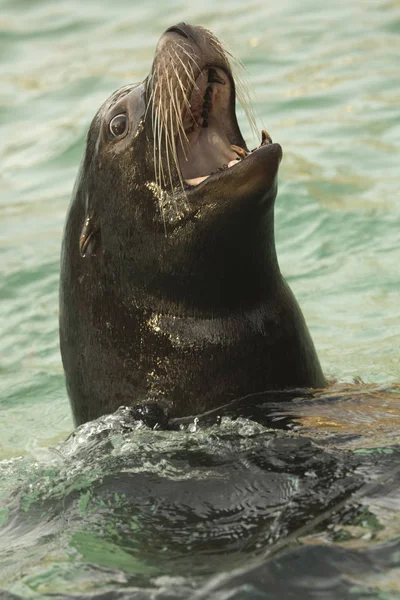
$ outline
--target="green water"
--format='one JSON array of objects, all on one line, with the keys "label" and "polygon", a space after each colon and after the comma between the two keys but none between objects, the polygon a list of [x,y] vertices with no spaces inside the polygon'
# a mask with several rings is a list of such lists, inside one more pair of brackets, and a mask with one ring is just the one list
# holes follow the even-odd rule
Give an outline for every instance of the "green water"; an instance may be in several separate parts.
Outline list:
[{"label": "green water", "polygon": [[[169,26],[182,20],[209,27],[244,64],[259,129],[265,127],[284,150],[276,209],[277,247],[281,268],[301,304],[326,374],[344,383],[360,377],[365,383],[390,385],[399,381],[400,319],[400,0],[339,0],[331,4],[315,0],[268,2],[261,0],[218,2],[138,1],[0,0],[0,272],[0,461],[24,454],[39,462],[49,446],[63,440],[73,429],[58,348],[58,279],[60,246],[64,219],[89,123],[98,107],[111,92],[125,83],[141,80],[148,74],[159,35]],[[240,107],[237,115],[249,148],[258,145]],[[398,424],[399,406],[396,398],[385,405],[392,420],[391,440],[395,441],[394,424]],[[372,424],[382,422],[379,402],[368,413]],[[346,420],[346,431],[352,430],[352,412]],[[360,428],[360,419],[354,416],[354,427]],[[382,444],[379,435],[374,437],[374,445]]]},{"label": "green water", "polygon": [[[0,137],[1,235],[1,387],[0,456],[16,455],[35,445],[62,439],[72,428],[58,348],[57,323],[57,296],[58,264],[63,222],[89,122],[107,95],[122,84],[143,79],[148,72],[159,35],[169,25],[179,20],[205,25],[222,38],[245,65],[259,127],[264,126],[284,150],[276,215],[277,245],[281,267],[301,303],[326,373],[342,380],[359,377],[368,382],[388,382],[399,378],[400,282],[400,113],[399,108],[400,2],[339,1],[330,6],[317,0],[299,3],[294,1],[213,3],[101,2],[2,0],[0,17],[1,63]],[[252,131],[239,110],[241,127],[251,147]]]}]

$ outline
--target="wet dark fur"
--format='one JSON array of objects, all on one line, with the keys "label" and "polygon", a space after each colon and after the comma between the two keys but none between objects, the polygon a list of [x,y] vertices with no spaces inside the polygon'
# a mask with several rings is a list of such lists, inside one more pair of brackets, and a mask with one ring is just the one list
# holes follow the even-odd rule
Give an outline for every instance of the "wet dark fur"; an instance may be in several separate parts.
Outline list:
[{"label": "wet dark fur", "polygon": [[[115,410],[119,406],[157,402],[173,417],[201,413],[243,395],[269,389],[324,386],[325,382],[313,344],[299,306],[279,270],[274,243],[274,207],[281,150],[277,143],[267,146],[236,166],[183,193],[177,166],[170,160],[171,176],[155,180],[154,147],[154,70],[160,57],[156,54],[152,76],[141,86],[128,87],[114,94],[97,113],[89,130],[85,155],[76,184],[66,223],[61,258],[60,307],[60,341],[67,386],[76,425]],[[192,48],[198,60],[207,51],[207,60],[221,61],[221,55],[214,51],[207,30],[181,25],[187,49]],[[109,138],[108,128],[109,119],[123,110],[128,112],[130,131],[121,143]],[[162,37],[163,44],[177,44],[178,32]],[[168,171],[165,145],[160,153],[164,174]],[[246,147],[238,129],[232,132],[234,142]],[[236,102],[233,89],[231,103]],[[179,73],[184,81],[183,67]]]}]

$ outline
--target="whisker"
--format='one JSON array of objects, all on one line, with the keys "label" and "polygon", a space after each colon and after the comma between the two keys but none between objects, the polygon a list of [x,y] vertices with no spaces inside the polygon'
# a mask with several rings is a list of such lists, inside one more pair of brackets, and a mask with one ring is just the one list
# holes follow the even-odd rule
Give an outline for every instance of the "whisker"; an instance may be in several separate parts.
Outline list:
[{"label": "whisker", "polygon": [[[179,102],[176,87],[173,94],[171,88],[170,91],[173,102],[175,110],[175,114],[177,117],[177,131],[179,136],[182,149],[185,156],[185,160],[187,160],[185,145],[189,142],[184,128],[182,117],[182,113],[181,106]],[[185,91],[182,84],[178,73],[173,62],[172,56],[170,54],[172,68],[174,71],[177,81],[181,88],[184,100],[190,108],[190,105],[186,97]],[[182,133],[183,131],[184,139],[182,139]]]},{"label": "whisker", "polygon": [[182,60],[177,53],[176,55],[178,59],[181,63],[189,79],[189,80],[196,89],[199,90],[199,89],[194,78],[193,72],[192,71],[192,76],[189,72],[188,67],[184,64]]},{"label": "whisker", "polygon": [[[167,79],[167,83],[170,96],[170,109],[169,113],[170,119],[170,131],[171,135],[170,140],[171,149],[174,160],[177,170],[180,182],[183,189],[183,183],[180,171],[175,141],[175,130],[174,125],[173,114],[178,114],[177,107],[175,104],[174,96],[172,86],[170,79]],[[172,180],[171,182],[171,188],[172,186]],[[172,110],[174,107],[174,111]],[[167,128],[168,131],[168,125]]]},{"label": "whisker", "polygon": [[148,100],[145,112],[144,119],[146,119],[148,111],[150,107],[150,105],[153,106],[152,102],[154,95],[154,91],[152,88],[152,91]]},{"label": "whisker", "polygon": [[[190,110],[191,108],[189,100],[186,94],[187,94],[187,90],[184,89],[182,82],[180,78],[177,73],[176,68],[175,70],[175,65],[173,65],[173,68],[177,76],[178,82],[181,88],[184,102],[185,102],[187,109]],[[180,61],[183,64],[180,58],[177,54],[175,50],[174,49],[174,53],[176,56]]]},{"label": "whisker", "polygon": [[[177,129],[179,137],[182,150],[184,154],[185,162],[188,158],[186,151],[186,146],[189,146],[189,141],[185,131],[181,113],[180,107],[177,96],[177,92],[176,89],[174,95],[176,103],[177,108],[177,112],[179,119],[177,122]],[[183,137],[181,136],[183,131]]]},{"label": "whisker", "polygon": [[242,108],[249,123],[251,129],[254,135],[258,136],[258,130],[254,110],[252,107],[255,97],[244,75],[246,68],[243,62],[233,54],[225,42],[220,42],[213,36],[215,43],[219,44],[220,50],[228,61],[233,61],[235,68],[231,66],[236,86],[236,93],[238,101]]},{"label": "whisker", "polygon": [[[181,49],[188,57],[191,62],[192,63],[196,66],[199,72],[199,74],[202,70],[193,56],[188,53],[183,46],[179,45],[179,46]],[[200,58],[198,57],[196,56],[196,58]]]},{"label": "whisker", "polygon": [[[171,138],[173,155],[176,167],[178,174],[180,185],[181,183],[182,190],[184,193],[184,184],[182,176],[176,147],[174,126],[172,116],[172,111],[171,109],[170,114],[171,130],[172,134]],[[173,100],[174,97],[171,89],[171,99]]]}]

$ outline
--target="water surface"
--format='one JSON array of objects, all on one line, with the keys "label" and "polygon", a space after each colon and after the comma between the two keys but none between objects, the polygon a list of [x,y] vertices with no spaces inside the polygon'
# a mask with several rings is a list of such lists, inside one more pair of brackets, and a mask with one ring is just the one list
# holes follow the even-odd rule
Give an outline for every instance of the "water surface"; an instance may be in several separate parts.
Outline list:
[{"label": "water surface", "polygon": [[[202,590],[217,573],[229,573],[220,585],[237,590],[243,584],[256,599],[253,583],[263,581],[272,590],[292,560],[302,565],[292,593],[305,594],[299,578],[312,582],[325,564],[325,575],[318,583],[327,595],[390,598],[400,594],[396,542],[399,534],[398,465],[399,377],[400,114],[399,109],[400,4],[397,0],[323,3],[316,0],[268,2],[184,3],[52,0],[0,0],[0,221],[1,225],[0,336],[0,496],[3,500],[0,517],[5,529],[0,538],[0,586],[24,598],[138,588],[151,597],[189,597],[188,589]],[[303,309],[325,372],[339,382],[326,395],[275,408],[275,425],[289,414],[298,415],[289,429],[277,431],[246,417],[213,428],[164,434],[130,426],[121,431],[118,416],[103,441],[87,430],[82,432],[81,450],[60,444],[73,430],[60,361],[57,330],[59,254],[63,223],[90,120],[101,103],[117,86],[146,77],[158,38],[165,28],[181,20],[206,26],[225,41],[246,68],[259,128],[265,127],[284,150],[276,209],[277,246],[280,264]],[[295,464],[288,449],[280,465],[272,460],[278,444],[294,444],[293,454],[316,460],[311,471],[327,473],[320,486]],[[160,525],[147,504],[160,491],[172,504],[164,508],[164,543],[158,539]],[[250,148],[257,143],[240,108],[239,121]],[[224,501],[218,500],[219,478],[229,473]],[[250,465],[246,487],[246,451],[258,457],[257,468]],[[300,547],[274,545],[291,537],[302,540]],[[325,548],[319,569],[311,547]],[[335,587],[345,564],[358,564]],[[313,521],[327,509],[331,511],[318,526]],[[124,456],[131,478],[121,474]],[[231,571],[239,566],[246,570],[235,579]],[[377,480],[378,491],[362,487]],[[358,518],[364,508],[375,517]],[[335,517],[334,507],[348,500]],[[303,538],[295,533],[307,525]],[[277,553],[267,554],[271,543]]]}]

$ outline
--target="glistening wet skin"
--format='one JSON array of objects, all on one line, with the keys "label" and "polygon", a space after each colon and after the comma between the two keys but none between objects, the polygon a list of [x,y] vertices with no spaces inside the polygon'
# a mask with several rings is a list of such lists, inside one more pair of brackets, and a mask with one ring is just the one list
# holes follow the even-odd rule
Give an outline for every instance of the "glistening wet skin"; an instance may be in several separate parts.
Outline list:
[{"label": "glistening wet skin", "polygon": [[324,387],[326,383],[311,336],[298,303],[280,271],[275,245],[274,208],[282,149],[263,129],[259,146],[249,152],[236,118],[236,86],[227,51],[209,30],[182,23],[161,35],[149,75],[143,83],[118,89],[100,108],[89,127],[85,152],[66,222],[61,259],[60,288],[60,345],[67,386],[76,425],[107,414],[124,405],[149,416],[156,410],[160,427],[176,420],[208,412],[242,397],[267,391]]}]

